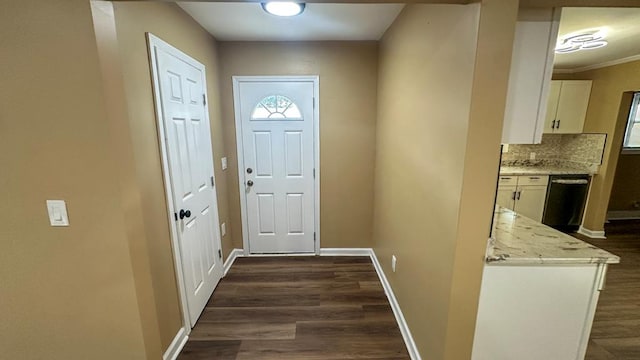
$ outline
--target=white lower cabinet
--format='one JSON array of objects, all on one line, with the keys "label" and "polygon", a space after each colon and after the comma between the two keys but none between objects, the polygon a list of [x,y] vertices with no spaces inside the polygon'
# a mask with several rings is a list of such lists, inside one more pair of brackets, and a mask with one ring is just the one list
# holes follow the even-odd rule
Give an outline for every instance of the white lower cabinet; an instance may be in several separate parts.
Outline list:
[{"label": "white lower cabinet", "polygon": [[484,269],[472,356],[472,360],[580,360],[584,359],[596,307],[606,271],[607,264],[568,264],[542,264],[528,265],[486,264]]},{"label": "white lower cabinet", "polygon": [[546,198],[548,180],[548,176],[500,176],[499,181],[496,203],[501,206],[514,211],[519,214],[541,223],[543,215]]}]

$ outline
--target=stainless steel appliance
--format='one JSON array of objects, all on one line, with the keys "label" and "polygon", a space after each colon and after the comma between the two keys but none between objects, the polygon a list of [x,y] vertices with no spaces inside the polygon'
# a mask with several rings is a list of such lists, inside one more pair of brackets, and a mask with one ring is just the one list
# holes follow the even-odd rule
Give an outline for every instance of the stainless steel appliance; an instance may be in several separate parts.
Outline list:
[{"label": "stainless steel appliance", "polygon": [[589,188],[590,178],[588,175],[558,175],[550,177],[549,185],[547,189],[547,194],[542,223],[562,231],[574,231],[578,229],[581,223]]}]

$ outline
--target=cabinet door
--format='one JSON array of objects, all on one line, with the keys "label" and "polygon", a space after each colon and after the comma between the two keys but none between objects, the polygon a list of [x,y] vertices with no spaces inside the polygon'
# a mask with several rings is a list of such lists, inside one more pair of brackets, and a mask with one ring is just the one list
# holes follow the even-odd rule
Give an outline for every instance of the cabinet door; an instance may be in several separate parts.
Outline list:
[{"label": "cabinet door", "polygon": [[541,223],[543,214],[546,197],[547,187],[545,186],[519,186],[517,190],[518,194],[516,198],[514,211],[519,214]]},{"label": "cabinet door", "polygon": [[543,131],[547,96],[552,75],[554,51],[558,31],[560,16],[560,9],[520,9],[516,26],[505,111],[502,138],[502,143],[515,144],[529,144],[540,143]]},{"label": "cabinet door", "polygon": [[516,190],[516,186],[508,185],[503,185],[498,187],[496,202],[496,204],[505,208],[512,210],[514,210],[514,195]]},{"label": "cabinet door", "polygon": [[556,116],[558,108],[558,103],[560,96],[561,87],[562,81],[556,80],[552,80],[550,87],[548,101],[543,133],[553,133],[554,129],[553,125],[555,124]]},{"label": "cabinet door", "polygon": [[574,133],[582,133],[591,91],[591,80],[574,80],[572,81],[562,81],[556,117],[556,126],[555,133],[569,134]]}]

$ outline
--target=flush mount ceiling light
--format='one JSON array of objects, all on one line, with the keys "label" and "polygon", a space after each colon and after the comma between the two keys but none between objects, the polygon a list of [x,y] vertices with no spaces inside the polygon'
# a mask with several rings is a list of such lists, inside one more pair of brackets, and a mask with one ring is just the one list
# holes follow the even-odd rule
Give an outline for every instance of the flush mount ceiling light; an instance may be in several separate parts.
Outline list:
[{"label": "flush mount ceiling light", "polygon": [[606,34],[603,29],[595,29],[591,30],[586,30],[566,35],[560,38],[555,49],[555,53],[560,54],[570,53],[582,50],[590,50],[600,48],[605,46],[609,43],[604,38]]},{"label": "flush mount ceiling light", "polygon": [[267,13],[278,16],[284,17],[288,17],[295,16],[300,14],[304,11],[305,7],[305,3],[285,2],[276,1],[272,2],[261,3],[262,7]]}]

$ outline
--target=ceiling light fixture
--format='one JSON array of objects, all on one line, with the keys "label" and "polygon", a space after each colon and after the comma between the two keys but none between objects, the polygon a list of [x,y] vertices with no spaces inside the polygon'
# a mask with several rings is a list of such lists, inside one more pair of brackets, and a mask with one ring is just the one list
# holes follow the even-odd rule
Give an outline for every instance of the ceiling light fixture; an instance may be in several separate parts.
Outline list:
[{"label": "ceiling light fixture", "polygon": [[305,7],[305,3],[285,2],[276,1],[272,2],[261,3],[262,7],[267,13],[278,16],[284,17],[288,17],[295,16],[300,14],[304,11]]},{"label": "ceiling light fixture", "polygon": [[605,40],[604,40],[606,33],[603,29],[595,29],[591,30],[586,30],[566,35],[560,38],[557,43],[554,53],[561,54],[576,52],[582,50],[590,50],[600,48],[605,46],[609,43]]}]

